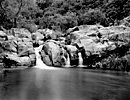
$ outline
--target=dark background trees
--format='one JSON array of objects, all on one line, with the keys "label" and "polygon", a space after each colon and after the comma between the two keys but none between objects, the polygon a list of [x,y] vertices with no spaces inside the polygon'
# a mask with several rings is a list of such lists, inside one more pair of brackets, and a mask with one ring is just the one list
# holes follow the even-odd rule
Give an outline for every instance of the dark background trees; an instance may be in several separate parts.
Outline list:
[{"label": "dark background trees", "polygon": [[90,24],[95,24],[99,23],[104,26],[108,26],[110,24],[108,23],[113,23],[117,20],[121,20],[126,17],[130,15],[130,0],[0,0],[0,25],[5,28],[8,29],[12,28],[13,27],[31,27],[37,25],[40,27],[38,28],[51,28],[65,32],[65,30],[71,27],[73,27],[77,25]]}]

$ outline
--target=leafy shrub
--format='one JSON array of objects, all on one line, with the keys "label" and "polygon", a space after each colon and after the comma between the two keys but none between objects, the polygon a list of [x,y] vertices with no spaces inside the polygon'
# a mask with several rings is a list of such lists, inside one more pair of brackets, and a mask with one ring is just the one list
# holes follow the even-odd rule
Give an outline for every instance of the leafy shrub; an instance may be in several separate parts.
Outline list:
[{"label": "leafy shrub", "polygon": [[106,26],[108,24],[107,19],[105,15],[102,11],[93,9],[90,10],[82,15],[79,21],[81,21],[78,23],[85,24],[91,24],[89,25],[100,23],[102,25]]}]

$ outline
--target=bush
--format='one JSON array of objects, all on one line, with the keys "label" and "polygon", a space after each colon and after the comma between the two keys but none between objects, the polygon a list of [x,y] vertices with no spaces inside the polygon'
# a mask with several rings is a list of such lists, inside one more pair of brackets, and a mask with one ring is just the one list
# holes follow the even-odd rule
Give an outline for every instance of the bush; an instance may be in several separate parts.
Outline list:
[{"label": "bush", "polygon": [[89,24],[90,25],[100,23],[102,25],[107,26],[108,24],[107,19],[105,15],[102,11],[93,9],[90,9],[89,11],[80,16],[79,23],[84,24]]},{"label": "bush", "polygon": [[31,33],[36,32],[36,31],[38,28],[38,26],[33,22],[31,22],[24,20],[18,23],[18,25],[19,28],[25,28],[31,32]]}]

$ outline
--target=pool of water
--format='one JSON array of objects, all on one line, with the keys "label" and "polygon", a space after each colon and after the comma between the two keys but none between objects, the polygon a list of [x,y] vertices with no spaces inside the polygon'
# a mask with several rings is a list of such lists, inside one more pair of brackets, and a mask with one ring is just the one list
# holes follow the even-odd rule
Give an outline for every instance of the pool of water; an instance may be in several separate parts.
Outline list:
[{"label": "pool of water", "polygon": [[52,69],[46,70],[48,69],[29,68],[28,69],[20,70],[15,70],[7,72],[3,73],[5,74],[0,74],[0,100],[130,100],[130,75],[127,73],[112,71],[92,70],[84,69],[68,68],[64,69],[60,68]]}]

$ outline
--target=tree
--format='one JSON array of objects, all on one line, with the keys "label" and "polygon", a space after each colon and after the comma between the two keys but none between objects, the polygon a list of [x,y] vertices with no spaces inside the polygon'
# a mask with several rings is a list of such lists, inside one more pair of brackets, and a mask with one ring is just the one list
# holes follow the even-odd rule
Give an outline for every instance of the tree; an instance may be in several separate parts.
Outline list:
[{"label": "tree", "polygon": [[91,9],[82,15],[80,15],[79,22],[81,24],[89,24],[90,25],[100,23],[100,24],[105,26],[109,23],[107,23],[107,19],[105,15],[101,10],[97,9]]},{"label": "tree", "polygon": [[30,9],[35,9],[36,7],[35,3],[32,3],[33,0],[2,0],[0,3],[0,7],[3,12],[4,12],[6,16],[5,16],[7,20],[9,20],[11,24],[12,22],[12,27],[17,27],[17,25],[19,17],[21,18],[22,14],[22,12],[29,12]]}]

